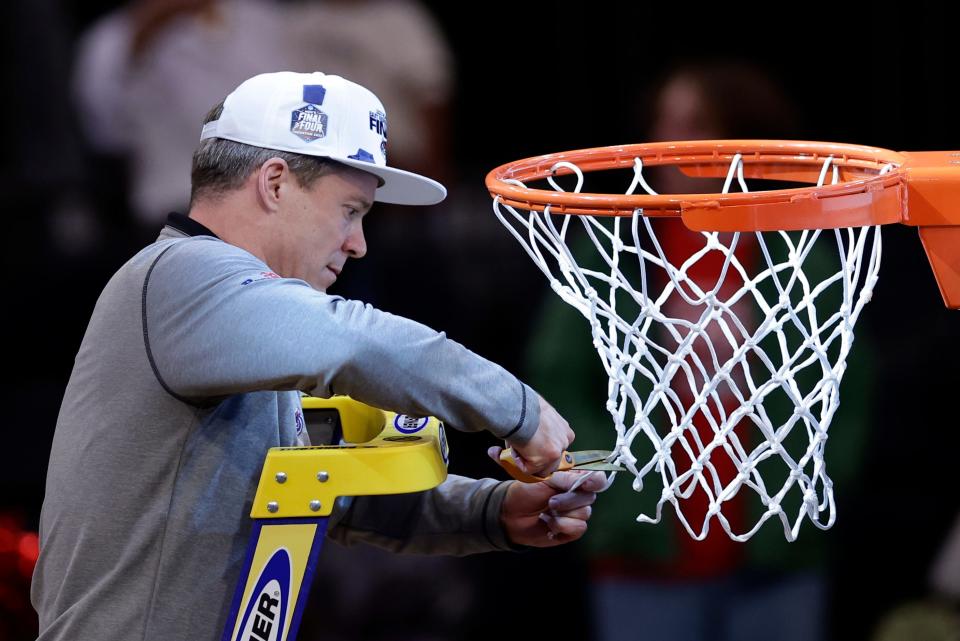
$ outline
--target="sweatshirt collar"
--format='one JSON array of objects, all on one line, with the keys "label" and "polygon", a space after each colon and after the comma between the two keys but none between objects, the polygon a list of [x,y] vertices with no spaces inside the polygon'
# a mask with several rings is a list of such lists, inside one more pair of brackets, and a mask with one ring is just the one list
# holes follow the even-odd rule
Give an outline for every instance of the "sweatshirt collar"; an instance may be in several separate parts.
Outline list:
[{"label": "sweatshirt collar", "polygon": [[197,221],[183,214],[176,212],[172,212],[168,214],[166,225],[169,226],[189,236],[202,236],[200,235],[210,236],[219,239],[219,237],[208,228]]}]

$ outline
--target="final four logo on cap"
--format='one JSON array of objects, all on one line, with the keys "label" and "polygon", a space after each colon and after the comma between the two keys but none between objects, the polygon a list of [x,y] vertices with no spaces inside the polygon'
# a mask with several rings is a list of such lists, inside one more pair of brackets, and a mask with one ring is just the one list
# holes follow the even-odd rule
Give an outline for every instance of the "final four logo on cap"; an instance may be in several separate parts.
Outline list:
[{"label": "final four logo on cap", "polygon": [[321,85],[303,85],[303,99],[307,104],[291,112],[291,121],[290,132],[305,141],[309,142],[327,136],[328,115],[320,109],[318,105],[322,105],[325,97],[326,89]]}]

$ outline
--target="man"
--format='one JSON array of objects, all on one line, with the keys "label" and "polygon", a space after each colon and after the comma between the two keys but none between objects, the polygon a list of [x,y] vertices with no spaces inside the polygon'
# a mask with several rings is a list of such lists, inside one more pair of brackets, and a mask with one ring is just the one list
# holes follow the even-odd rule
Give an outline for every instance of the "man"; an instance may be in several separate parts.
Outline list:
[{"label": "man", "polygon": [[[325,293],[348,261],[366,253],[361,222],[374,201],[431,205],[446,196],[438,182],[386,166],[386,118],[380,101],[368,90],[334,75],[282,73],[259,75],[243,83],[208,118],[193,162],[190,216],[172,215],[157,241],[132,258],[108,283],[94,310],[63,400],[52,449],[41,526],[41,554],[34,577],[32,600],[40,616],[41,639],[216,639],[221,634],[249,535],[248,513],[266,449],[307,443],[299,415],[299,390],[316,395],[347,394],[363,402],[413,415],[435,415],[462,431],[489,430],[515,449],[523,470],[549,475],[574,437],[567,423],[531,389],[500,368],[422,325]],[[524,484],[452,477],[430,493],[358,499],[331,519],[331,537],[342,542],[364,541],[403,552],[463,554],[522,546],[550,546],[581,537],[603,476],[590,477],[573,490],[576,474],[555,474],[547,483]]]}]

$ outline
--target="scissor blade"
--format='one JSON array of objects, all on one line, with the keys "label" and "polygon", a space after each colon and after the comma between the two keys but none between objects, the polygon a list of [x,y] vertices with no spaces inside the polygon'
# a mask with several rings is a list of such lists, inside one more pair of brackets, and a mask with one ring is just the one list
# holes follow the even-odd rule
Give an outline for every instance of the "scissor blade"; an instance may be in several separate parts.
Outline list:
[{"label": "scissor blade", "polygon": [[587,464],[578,465],[571,469],[577,470],[598,471],[626,471],[625,467],[611,463],[585,463]]},{"label": "scissor blade", "polygon": [[605,462],[605,460],[611,456],[612,452],[608,450],[583,450],[585,451],[567,452],[572,457],[573,467],[580,468],[585,464]]}]

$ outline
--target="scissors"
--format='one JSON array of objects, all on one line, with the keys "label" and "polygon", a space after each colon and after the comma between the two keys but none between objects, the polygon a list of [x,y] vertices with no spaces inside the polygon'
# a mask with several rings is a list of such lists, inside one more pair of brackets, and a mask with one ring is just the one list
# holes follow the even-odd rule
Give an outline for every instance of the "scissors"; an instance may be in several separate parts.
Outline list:
[{"label": "scissors", "polygon": [[[617,471],[626,471],[623,466],[607,462],[605,461],[614,453],[608,450],[586,450],[575,452],[563,451],[560,464],[556,471],[582,470]],[[515,479],[527,483],[534,483],[547,480],[551,475],[541,477],[525,473],[518,467],[511,447],[501,451],[499,464]]]}]

